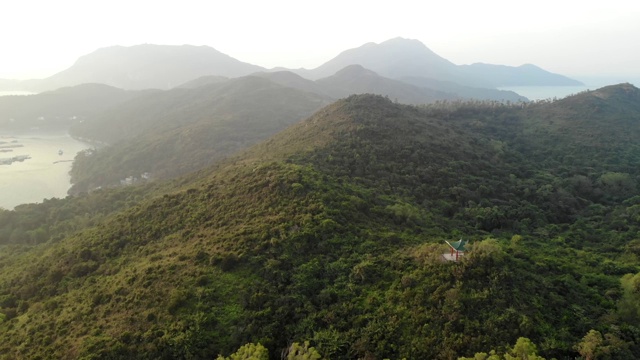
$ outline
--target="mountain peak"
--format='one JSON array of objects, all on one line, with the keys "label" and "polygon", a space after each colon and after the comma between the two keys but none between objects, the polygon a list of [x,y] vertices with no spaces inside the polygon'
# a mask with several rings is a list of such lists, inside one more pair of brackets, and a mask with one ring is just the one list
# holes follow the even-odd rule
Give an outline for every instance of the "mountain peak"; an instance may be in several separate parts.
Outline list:
[{"label": "mountain peak", "polygon": [[380,76],[373,71],[369,70],[358,64],[353,64],[346,67],[336,72],[335,76],[343,77],[362,76]]},{"label": "mountain peak", "polygon": [[81,57],[71,67],[48,78],[40,81],[38,90],[44,90],[90,82],[102,83],[119,88],[132,90],[153,88],[160,89],[168,89],[200,77],[211,75],[229,77],[238,77],[265,70],[262,67],[242,62],[211,47],[206,46],[141,44],[127,47],[123,46],[104,47]]},{"label": "mountain peak", "polygon": [[621,83],[619,84],[606,86],[595,91],[601,93],[609,93],[613,95],[622,95],[629,96],[627,95],[638,96],[640,93],[640,89],[629,83]]},{"label": "mountain peak", "polygon": [[608,102],[622,102],[631,101],[634,103],[640,103],[640,89],[629,83],[620,83],[622,84],[611,85],[600,88],[596,90],[578,94],[573,98],[596,99],[604,100]]},{"label": "mountain peak", "polygon": [[378,44],[374,43],[368,43],[356,48],[346,50],[333,59],[308,73],[312,80],[332,75],[349,65],[357,64],[374,71],[379,75],[391,78],[400,78],[406,76],[437,77],[448,74],[455,70],[456,65],[441,57],[429,49],[419,41],[401,38],[394,38]]},{"label": "mountain peak", "polygon": [[400,46],[398,45],[405,46],[410,46],[423,49],[425,48],[429,49],[428,48],[425,44],[420,41],[416,39],[412,39],[400,37],[394,37],[396,38],[389,39],[379,44],[382,45],[389,45]]},{"label": "mountain peak", "polygon": [[572,96],[569,96],[551,104],[552,107],[558,109],[563,113],[568,109],[580,113],[582,117],[587,118],[594,117],[602,120],[608,117],[612,114],[619,114],[623,113],[628,114],[640,114],[640,89],[628,83],[612,85],[593,90],[581,92]]}]

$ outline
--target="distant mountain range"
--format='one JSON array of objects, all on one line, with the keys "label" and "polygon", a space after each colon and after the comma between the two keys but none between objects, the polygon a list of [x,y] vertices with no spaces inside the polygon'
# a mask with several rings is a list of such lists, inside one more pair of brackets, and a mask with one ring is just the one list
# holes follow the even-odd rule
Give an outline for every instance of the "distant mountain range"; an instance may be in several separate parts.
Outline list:
[{"label": "distant mountain range", "polygon": [[[512,94],[496,93],[495,88],[503,86],[564,85],[581,85],[578,81],[556,74],[551,73],[533,65],[524,65],[517,67],[486,64],[456,65],[433,52],[417,40],[395,38],[379,44],[369,43],[357,48],[347,50],[315,69],[292,69],[276,68],[270,70],[240,61],[207,46],[184,46],[140,45],[128,47],[117,46],[99,49],[78,59],[73,66],[48,78],[22,81],[0,80],[0,90],[26,90],[38,92],[87,83],[99,83],[128,90],[153,89],[169,89],[205,76],[215,76],[219,79],[240,77],[259,72],[275,72],[290,71],[312,81],[333,76],[340,71],[353,65],[358,65],[387,80],[377,79],[375,83],[368,79],[370,86],[341,83],[339,89],[334,87],[332,91],[348,95],[352,91],[373,93],[395,97],[393,94],[380,91],[399,86],[400,81],[424,89],[401,90],[411,99],[409,103],[419,103],[424,99],[444,97],[441,93],[448,93],[447,97],[512,100],[518,98]],[[408,96],[409,92],[423,93],[416,98],[415,94]],[[332,80],[322,80],[328,87]],[[353,76],[355,67],[348,71]],[[388,80],[396,81],[393,86]]]},{"label": "distant mountain range", "polygon": [[395,79],[401,79],[407,77],[419,77],[443,81],[455,82],[461,85],[480,87],[488,87],[542,85],[552,86],[559,85],[581,85],[582,83],[564,76],[548,72],[533,65],[525,65],[518,67],[484,64],[462,65],[456,65],[433,52],[418,40],[395,38],[378,44],[368,43],[357,48],[346,50],[331,60],[313,70],[299,69],[294,71],[307,78],[316,79],[332,75],[341,69],[349,65],[358,64],[383,76]]}]

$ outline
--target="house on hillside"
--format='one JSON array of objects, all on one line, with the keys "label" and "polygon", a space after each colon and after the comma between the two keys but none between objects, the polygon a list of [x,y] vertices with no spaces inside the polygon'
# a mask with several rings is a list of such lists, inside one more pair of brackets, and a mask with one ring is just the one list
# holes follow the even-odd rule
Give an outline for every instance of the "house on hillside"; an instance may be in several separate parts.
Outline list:
[{"label": "house on hillside", "polygon": [[443,259],[447,261],[457,261],[465,255],[466,250],[467,250],[465,246],[470,242],[467,240],[460,239],[460,240],[453,242],[445,241],[450,248],[450,252],[443,254]]}]

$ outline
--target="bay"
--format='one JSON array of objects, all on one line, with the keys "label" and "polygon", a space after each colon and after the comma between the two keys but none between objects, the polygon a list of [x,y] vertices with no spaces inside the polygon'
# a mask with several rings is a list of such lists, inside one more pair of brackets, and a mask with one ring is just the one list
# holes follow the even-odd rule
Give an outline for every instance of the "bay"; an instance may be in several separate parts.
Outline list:
[{"label": "bay", "polygon": [[584,85],[576,86],[523,86],[501,87],[498,89],[513,91],[533,101],[539,100],[560,99],[586,91],[598,89],[605,86],[618,84],[627,82],[640,87],[640,79],[631,75],[630,77],[581,77],[576,79],[583,81]]},{"label": "bay", "polygon": [[7,133],[0,130],[0,154],[1,164],[11,158],[29,155],[28,159],[13,162],[9,165],[0,165],[0,208],[11,209],[20,204],[39,202],[53,197],[64,198],[71,185],[69,172],[75,155],[80,151],[91,147],[90,145],[74,139],[65,132],[51,133]]}]

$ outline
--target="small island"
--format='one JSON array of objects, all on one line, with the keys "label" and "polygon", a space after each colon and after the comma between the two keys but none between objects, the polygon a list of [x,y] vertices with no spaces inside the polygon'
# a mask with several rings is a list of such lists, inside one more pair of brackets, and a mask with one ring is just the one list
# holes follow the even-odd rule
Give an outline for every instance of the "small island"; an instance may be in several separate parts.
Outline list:
[{"label": "small island", "polygon": [[9,158],[4,158],[0,159],[0,165],[10,165],[15,162],[22,162],[25,160],[31,159],[30,155],[20,155]]}]

